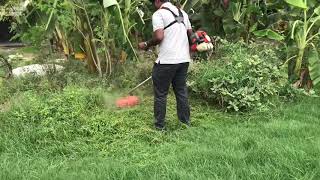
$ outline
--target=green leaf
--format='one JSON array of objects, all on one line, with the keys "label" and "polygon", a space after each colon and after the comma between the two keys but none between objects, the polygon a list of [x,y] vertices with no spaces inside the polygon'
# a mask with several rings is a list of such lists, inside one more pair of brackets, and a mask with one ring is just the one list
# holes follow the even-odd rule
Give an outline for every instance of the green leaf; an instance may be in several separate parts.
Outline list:
[{"label": "green leaf", "polygon": [[314,8],[316,6],[318,2],[317,1],[319,0],[308,0],[308,7],[310,8]]},{"label": "green leaf", "polygon": [[313,85],[317,85],[320,81],[320,62],[319,55],[316,49],[314,47],[309,54],[308,58],[309,64],[309,68],[311,80],[313,81]]},{"label": "green leaf", "polygon": [[267,36],[267,30],[257,30],[259,31],[254,31],[253,33],[254,35],[259,37],[263,37]]},{"label": "green leaf", "polygon": [[201,1],[199,0],[187,0],[183,3],[182,8],[183,9],[186,11],[188,11],[193,8],[198,4],[201,4]]},{"label": "green leaf", "polygon": [[51,11],[48,21],[46,25],[45,30],[48,30],[50,24],[53,17],[54,11],[55,13],[55,9],[57,6],[58,0],[55,0],[53,5],[53,9]]},{"label": "green leaf", "polygon": [[119,3],[115,0],[103,0],[103,4],[104,8],[107,8],[114,5],[117,5]]},{"label": "green leaf", "polygon": [[317,26],[319,26],[320,22],[320,15],[318,16],[317,16],[313,18],[312,17],[309,21],[313,23],[309,26],[309,29],[312,29],[314,25]]},{"label": "green leaf", "polygon": [[255,23],[252,27],[251,25],[249,32],[253,32],[256,31],[258,23]]},{"label": "green leaf", "polygon": [[267,37],[267,38],[275,40],[280,41],[284,39],[284,37],[276,32],[270,29],[263,29],[265,30],[261,30],[255,31],[253,32],[255,36],[260,37]]},{"label": "green leaf", "polygon": [[294,39],[295,31],[297,27],[298,23],[304,24],[303,23],[303,22],[299,20],[296,20],[293,24],[291,32],[291,39]]},{"label": "green leaf", "polygon": [[314,9],[314,13],[317,13],[315,14],[320,15],[320,6]]},{"label": "green leaf", "polygon": [[235,25],[235,21],[232,19],[224,19],[223,22],[223,27],[225,31],[225,32],[229,33],[227,32],[235,32],[235,29],[238,27],[236,23]]},{"label": "green leaf", "polygon": [[287,3],[300,8],[307,9],[307,7],[306,3],[302,0],[285,0]]},{"label": "green leaf", "polygon": [[223,17],[224,13],[225,12],[221,9],[217,9],[213,11],[214,14],[218,16]]},{"label": "green leaf", "polygon": [[278,33],[274,31],[270,30],[269,29],[267,37],[270,39],[276,40],[279,41],[284,40],[284,37]]}]

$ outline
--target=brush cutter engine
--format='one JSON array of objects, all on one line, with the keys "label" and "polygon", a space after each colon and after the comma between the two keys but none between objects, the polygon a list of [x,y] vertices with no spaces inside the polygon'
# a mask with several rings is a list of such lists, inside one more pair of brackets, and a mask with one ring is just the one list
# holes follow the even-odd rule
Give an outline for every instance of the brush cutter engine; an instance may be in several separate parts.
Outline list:
[{"label": "brush cutter engine", "polygon": [[193,52],[202,52],[209,51],[213,50],[214,47],[210,37],[208,36],[206,32],[202,31],[198,31],[194,33],[193,33],[190,38],[191,50]]},{"label": "brush cutter engine", "polygon": [[[211,39],[207,34],[206,32],[202,31],[198,31],[191,35],[191,36],[189,41],[191,46],[191,51],[194,52],[201,52],[213,50],[213,45],[211,41]],[[165,27],[164,26],[164,30],[168,29],[169,28],[173,25],[177,23],[179,24],[183,24],[185,25],[184,21],[184,17],[182,12],[180,8],[177,7],[179,15],[177,15],[170,9],[166,7],[164,7],[160,8],[169,11],[173,16],[175,20]]]}]

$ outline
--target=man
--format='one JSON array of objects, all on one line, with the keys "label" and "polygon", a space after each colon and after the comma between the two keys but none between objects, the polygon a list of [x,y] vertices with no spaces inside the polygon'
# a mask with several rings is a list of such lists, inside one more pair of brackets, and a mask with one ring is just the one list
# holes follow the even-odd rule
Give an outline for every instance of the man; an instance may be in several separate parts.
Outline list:
[{"label": "man", "polygon": [[192,34],[191,24],[187,14],[183,10],[179,9],[167,0],[150,0],[156,8],[158,10],[152,15],[153,33],[153,38],[148,41],[139,43],[139,48],[145,50],[152,46],[160,45],[160,52],[153,68],[152,76],[154,88],[154,109],[155,127],[160,130],[165,129],[165,121],[167,98],[167,96],[169,89],[171,83],[176,97],[177,107],[177,114],[180,122],[190,126],[190,111],[188,99],[188,95],[186,83],[188,68],[190,60],[189,43],[188,37]]}]

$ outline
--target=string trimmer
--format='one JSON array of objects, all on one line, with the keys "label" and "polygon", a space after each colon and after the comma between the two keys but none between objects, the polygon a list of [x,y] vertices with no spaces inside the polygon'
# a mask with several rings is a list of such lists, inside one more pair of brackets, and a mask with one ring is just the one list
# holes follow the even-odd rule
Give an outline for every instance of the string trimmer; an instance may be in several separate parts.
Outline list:
[{"label": "string trimmer", "polygon": [[137,97],[139,96],[133,96],[132,94],[134,91],[142,86],[150,80],[152,79],[152,76],[151,76],[139,84],[135,87],[133,88],[126,94],[130,95],[125,97],[120,98],[117,100],[116,101],[116,106],[119,108],[123,108],[132,107],[138,105],[140,102],[139,98]]}]

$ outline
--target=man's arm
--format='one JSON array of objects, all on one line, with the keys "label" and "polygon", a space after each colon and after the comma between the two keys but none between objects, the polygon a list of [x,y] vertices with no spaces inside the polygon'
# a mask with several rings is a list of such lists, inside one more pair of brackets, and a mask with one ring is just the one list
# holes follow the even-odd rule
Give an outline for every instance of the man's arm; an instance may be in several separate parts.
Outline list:
[{"label": "man's arm", "polygon": [[152,39],[148,40],[149,41],[139,43],[139,48],[145,50],[146,50],[150,47],[155,46],[161,43],[164,38],[164,24],[162,16],[160,12],[158,11],[154,13],[152,17],[153,32],[153,36]]},{"label": "man's arm", "polygon": [[188,38],[190,38],[193,33],[193,30],[192,29],[188,29],[187,32]]},{"label": "man's arm", "polygon": [[164,29],[160,29],[156,30],[153,34],[153,35],[152,39],[148,40],[149,41],[139,43],[139,48],[145,50],[146,50],[151,47],[154,46],[155,46],[161,43],[164,38]]},{"label": "man's arm", "polygon": [[147,48],[154,46],[155,46],[161,43],[164,38],[164,29],[160,29],[156,30],[153,34],[153,38],[148,41],[147,42],[147,46],[148,44]]}]

